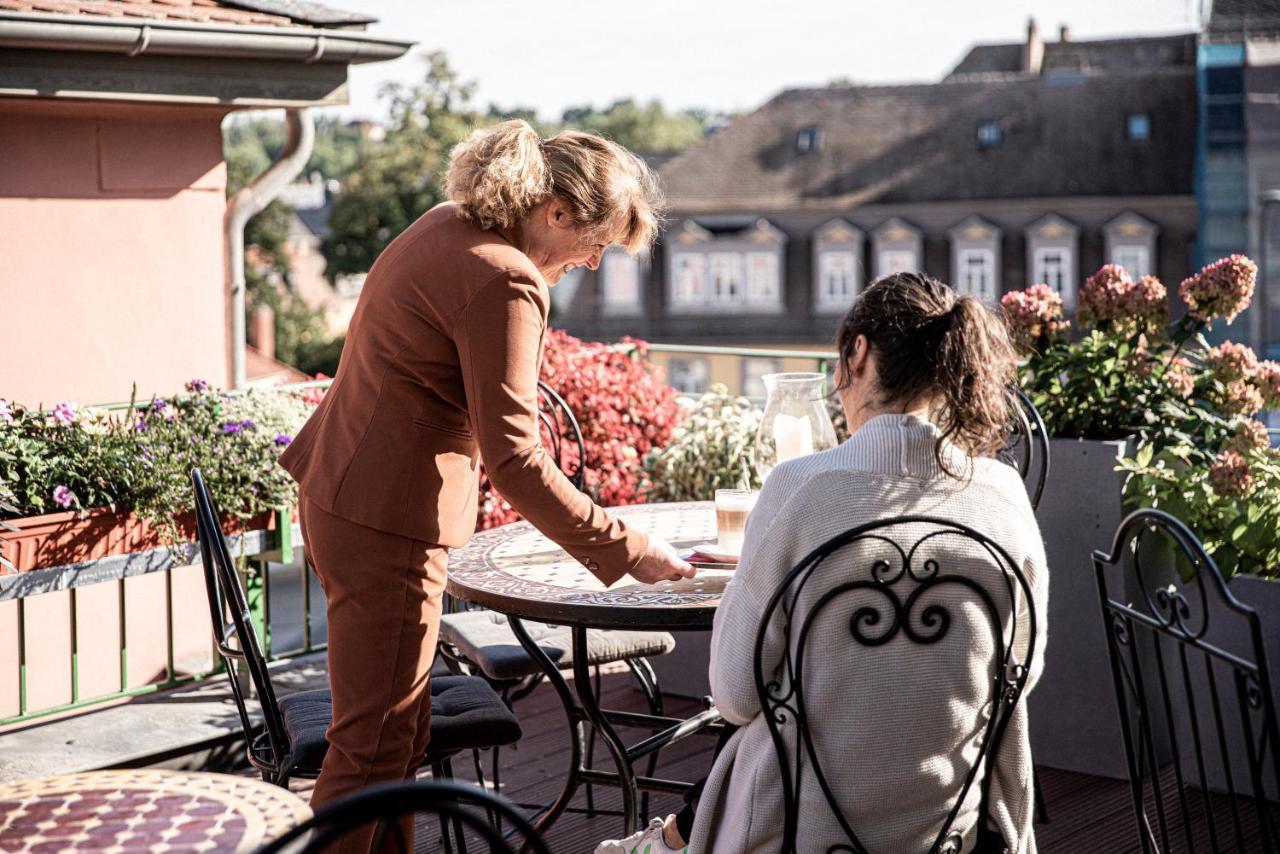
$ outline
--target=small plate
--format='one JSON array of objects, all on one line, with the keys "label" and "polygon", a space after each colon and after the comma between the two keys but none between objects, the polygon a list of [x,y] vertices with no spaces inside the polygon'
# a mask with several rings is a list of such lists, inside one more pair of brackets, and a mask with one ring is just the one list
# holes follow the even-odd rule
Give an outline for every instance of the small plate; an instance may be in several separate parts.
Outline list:
[{"label": "small plate", "polygon": [[705,543],[681,551],[679,556],[696,565],[719,565],[736,566],[739,561],[739,554],[720,551],[717,543]]}]

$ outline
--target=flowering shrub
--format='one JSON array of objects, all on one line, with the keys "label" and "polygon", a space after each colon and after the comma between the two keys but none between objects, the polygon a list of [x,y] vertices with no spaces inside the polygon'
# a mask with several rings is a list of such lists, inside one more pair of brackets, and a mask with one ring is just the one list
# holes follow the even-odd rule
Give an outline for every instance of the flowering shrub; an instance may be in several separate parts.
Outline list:
[{"label": "flowering shrub", "polygon": [[178,536],[174,516],[193,509],[189,475],[192,468],[201,467],[221,511],[244,519],[296,501],[293,480],[275,461],[313,409],[297,393],[258,391],[234,397],[213,391],[204,380],[192,380],[185,395],[160,398],[116,412],[77,407],[66,401],[47,413],[0,400],[0,518],[17,518],[62,510],[128,509],[147,519],[171,541]]},{"label": "flowering shrub", "polygon": [[1022,291],[1011,292],[1002,297],[1001,306],[1016,346],[1024,352],[1042,348],[1059,339],[1068,331],[1070,325],[1063,316],[1063,304],[1060,296],[1046,284],[1036,284]]},{"label": "flowering shrub", "polygon": [[[639,503],[644,500],[642,461],[647,452],[668,445],[679,418],[676,392],[663,382],[659,370],[646,360],[646,344],[625,339],[619,346],[582,341],[558,330],[549,330],[540,377],[563,397],[580,425],[585,447],[585,483],[588,493],[603,506]],[[519,518],[515,510],[492,487],[486,476],[482,476],[478,528],[490,528]],[[561,465],[571,470],[576,468],[576,460],[564,459]],[[568,453],[576,456],[576,447]]]},{"label": "flowering shrub", "polygon": [[746,398],[730,396],[725,386],[717,384],[694,403],[686,420],[676,429],[670,445],[649,453],[643,464],[649,481],[649,498],[662,501],[711,500],[718,488],[759,489],[760,481],[752,461],[754,444],[763,413]]},{"label": "flowering shrub", "polygon": [[[1280,532],[1273,521],[1280,510],[1280,455],[1270,447],[1266,428],[1253,417],[1265,406],[1280,405],[1280,364],[1260,361],[1249,347],[1228,341],[1211,347],[1201,334],[1217,319],[1229,324],[1251,301],[1257,267],[1244,256],[1232,256],[1209,265],[1182,283],[1179,292],[1187,306],[1187,315],[1170,324],[1166,288],[1151,276],[1134,283],[1117,265],[1103,267],[1083,284],[1079,320],[1085,334],[1077,341],[1041,341],[1029,354],[1022,379],[1053,435],[1093,439],[1135,438],[1138,452],[1120,463],[1129,474],[1124,491],[1129,506],[1160,507],[1188,523],[1225,572],[1280,573]],[[1008,322],[1018,335],[1019,314],[1005,310]]]}]

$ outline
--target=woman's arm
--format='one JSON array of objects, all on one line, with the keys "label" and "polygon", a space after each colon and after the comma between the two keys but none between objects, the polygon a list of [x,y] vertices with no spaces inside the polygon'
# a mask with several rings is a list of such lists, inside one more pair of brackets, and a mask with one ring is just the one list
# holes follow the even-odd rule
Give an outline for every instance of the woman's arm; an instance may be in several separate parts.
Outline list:
[{"label": "woman's arm", "polygon": [[537,414],[537,386],[539,362],[548,309],[545,287],[518,272],[506,272],[493,277],[477,291],[455,320],[453,337],[457,347],[472,426],[491,481],[507,500],[540,531],[563,547],[605,583],[610,585],[637,566],[649,546],[647,536],[618,522],[573,486],[543,447]]}]

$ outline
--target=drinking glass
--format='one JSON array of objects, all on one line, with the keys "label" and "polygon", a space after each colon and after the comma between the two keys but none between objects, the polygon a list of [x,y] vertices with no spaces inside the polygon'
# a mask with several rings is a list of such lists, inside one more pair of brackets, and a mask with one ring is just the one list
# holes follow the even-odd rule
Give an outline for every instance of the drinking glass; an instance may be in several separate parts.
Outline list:
[{"label": "drinking glass", "polygon": [[735,489],[717,489],[715,493],[715,502],[717,522],[718,548],[720,552],[735,555],[740,554],[743,546],[746,521],[756,501],[757,493],[752,491]]}]

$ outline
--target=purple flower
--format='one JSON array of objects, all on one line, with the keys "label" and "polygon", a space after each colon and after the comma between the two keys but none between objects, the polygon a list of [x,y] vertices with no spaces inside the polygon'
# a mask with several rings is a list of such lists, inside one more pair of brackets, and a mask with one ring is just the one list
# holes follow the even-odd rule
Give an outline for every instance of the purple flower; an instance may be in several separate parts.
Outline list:
[{"label": "purple flower", "polygon": [[278,447],[287,447],[292,441],[292,437],[285,434],[277,434],[274,440],[274,444]]},{"label": "purple flower", "polygon": [[221,428],[224,433],[231,435],[236,435],[242,433],[242,424],[238,422],[226,422],[221,425]]},{"label": "purple flower", "polygon": [[71,490],[66,485],[58,485],[53,492],[53,501],[64,508],[70,508],[74,502],[75,498]]},{"label": "purple flower", "polygon": [[74,406],[68,402],[65,401],[58,404],[54,409],[52,414],[54,419],[65,424],[70,424],[74,422],[76,417],[75,414]]},{"label": "purple flower", "polygon": [[151,410],[158,413],[164,411],[168,405],[165,400],[157,398],[153,398],[150,405]]},{"label": "purple flower", "polygon": [[11,408],[4,399],[0,399],[0,422],[12,422],[14,419]]},{"label": "purple flower", "polygon": [[202,379],[194,378],[186,383],[185,388],[190,392],[196,394],[200,394],[208,391],[210,387],[208,382]]},{"label": "purple flower", "polygon": [[133,430],[136,432],[145,432],[148,428],[146,421],[142,418],[137,418],[133,426]]},{"label": "purple flower", "polygon": [[255,427],[255,422],[249,419],[245,419],[240,422],[240,426],[244,429],[251,429]]}]

